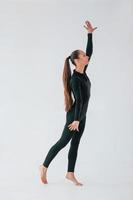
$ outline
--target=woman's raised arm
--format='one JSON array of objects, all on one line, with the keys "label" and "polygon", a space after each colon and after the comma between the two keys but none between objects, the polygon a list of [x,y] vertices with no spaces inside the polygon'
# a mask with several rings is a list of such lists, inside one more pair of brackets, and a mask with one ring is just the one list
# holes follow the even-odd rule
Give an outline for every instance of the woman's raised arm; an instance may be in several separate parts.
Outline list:
[{"label": "woman's raised arm", "polygon": [[[86,23],[86,27],[85,25],[83,26],[87,29],[88,33],[87,36],[88,36],[87,40],[86,53],[86,54],[89,58],[89,61],[93,52],[93,46],[92,35],[93,31],[97,29],[97,27],[93,28],[90,22],[88,21],[84,22]],[[84,69],[84,73],[86,71],[88,64],[87,64]]]},{"label": "woman's raised arm", "polygon": [[[88,33],[88,36],[86,50],[86,54],[89,58],[89,61],[93,52],[93,46],[92,37],[92,33]],[[85,65],[84,72],[86,71],[88,65],[89,64]]]}]

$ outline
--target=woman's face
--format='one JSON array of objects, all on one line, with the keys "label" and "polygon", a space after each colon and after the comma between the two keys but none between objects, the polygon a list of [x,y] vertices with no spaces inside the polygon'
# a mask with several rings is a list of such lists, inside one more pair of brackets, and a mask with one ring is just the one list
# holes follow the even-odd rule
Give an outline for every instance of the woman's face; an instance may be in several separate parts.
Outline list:
[{"label": "woman's face", "polygon": [[87,56],[85,52],[81,50],[80,51],[79,58],[78,59],[78,63],[82,65],[87,65],[89,62],[89,56]]}]

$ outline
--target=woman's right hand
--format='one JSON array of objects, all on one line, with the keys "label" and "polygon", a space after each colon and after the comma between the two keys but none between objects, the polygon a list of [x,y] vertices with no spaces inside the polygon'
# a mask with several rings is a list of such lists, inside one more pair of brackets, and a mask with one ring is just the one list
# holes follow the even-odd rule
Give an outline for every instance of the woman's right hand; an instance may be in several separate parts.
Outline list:
[{"label": "woman's right hand", "polygon": [[96,29],[98,28],[96,26],[94,29],[89,21],[85,21],[86,27],[85,25],[83,26],[87,29],[88,33],[91,33]]},{"label": "woman's right hand", "polygon": [[72,130],[76,130],[79,131],[78,126],[79,128],[79,121],[73,121],[72,123],[68,125],[69,128],[72,132]]}]

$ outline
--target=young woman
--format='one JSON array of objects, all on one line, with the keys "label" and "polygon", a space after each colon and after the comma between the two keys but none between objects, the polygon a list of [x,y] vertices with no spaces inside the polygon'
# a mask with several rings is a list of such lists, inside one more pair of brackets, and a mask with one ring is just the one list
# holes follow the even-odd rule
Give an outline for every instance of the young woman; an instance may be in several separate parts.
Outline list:
[{"label": "young woman", "polygon": [[[66,121],[62,134],[60,138],[50,149],[42,165],[39,166],[40,172],[41,180],[44,184],[48,184],[47,177],[47,170],[50,163],[60,150],[66,146],[71,139],[70,150],[69,148],[68,159],[68,167],[67,172],[65,177],[72,182],[77,185],[83,185],[83,184],[79,182],[75,176],[74,172],[77,156],[78,149],[81,137],[84,131],[85,126],[86,122],[86,116],[90,95],[91,83],[86,73],[86,70],[93,51],[92,34],[95,29],[97,29],[97,27],[93,28],[90,22],[86,21],[84,26],[88,32],[87,34],[88,38],[87,42],[86,53],[84,51],[80,50],[79,49],[72,52],[71,55],[66,58],[64,66],[63,75],[64,94],[65,104],[66,117]],[[74,71],[73,69],[73,73],[71,76],[71,71],[69,61],[70,60],[75,67]],[[75,100],[73,103],[72,93]]]}]

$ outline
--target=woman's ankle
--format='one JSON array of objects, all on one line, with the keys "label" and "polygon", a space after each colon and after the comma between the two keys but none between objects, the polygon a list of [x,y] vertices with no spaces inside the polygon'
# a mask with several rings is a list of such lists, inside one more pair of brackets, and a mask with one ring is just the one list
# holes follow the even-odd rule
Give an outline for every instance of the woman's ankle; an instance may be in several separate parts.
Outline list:
[{"label": "woman's ankle", "polygon": [[46,169],[49,167],[46,167],[43,163],[42,166]]},{"label": "woman's ankle", "polygon": [[70,176],[74,176],[74,172],[67,172],[67,175]]}]

